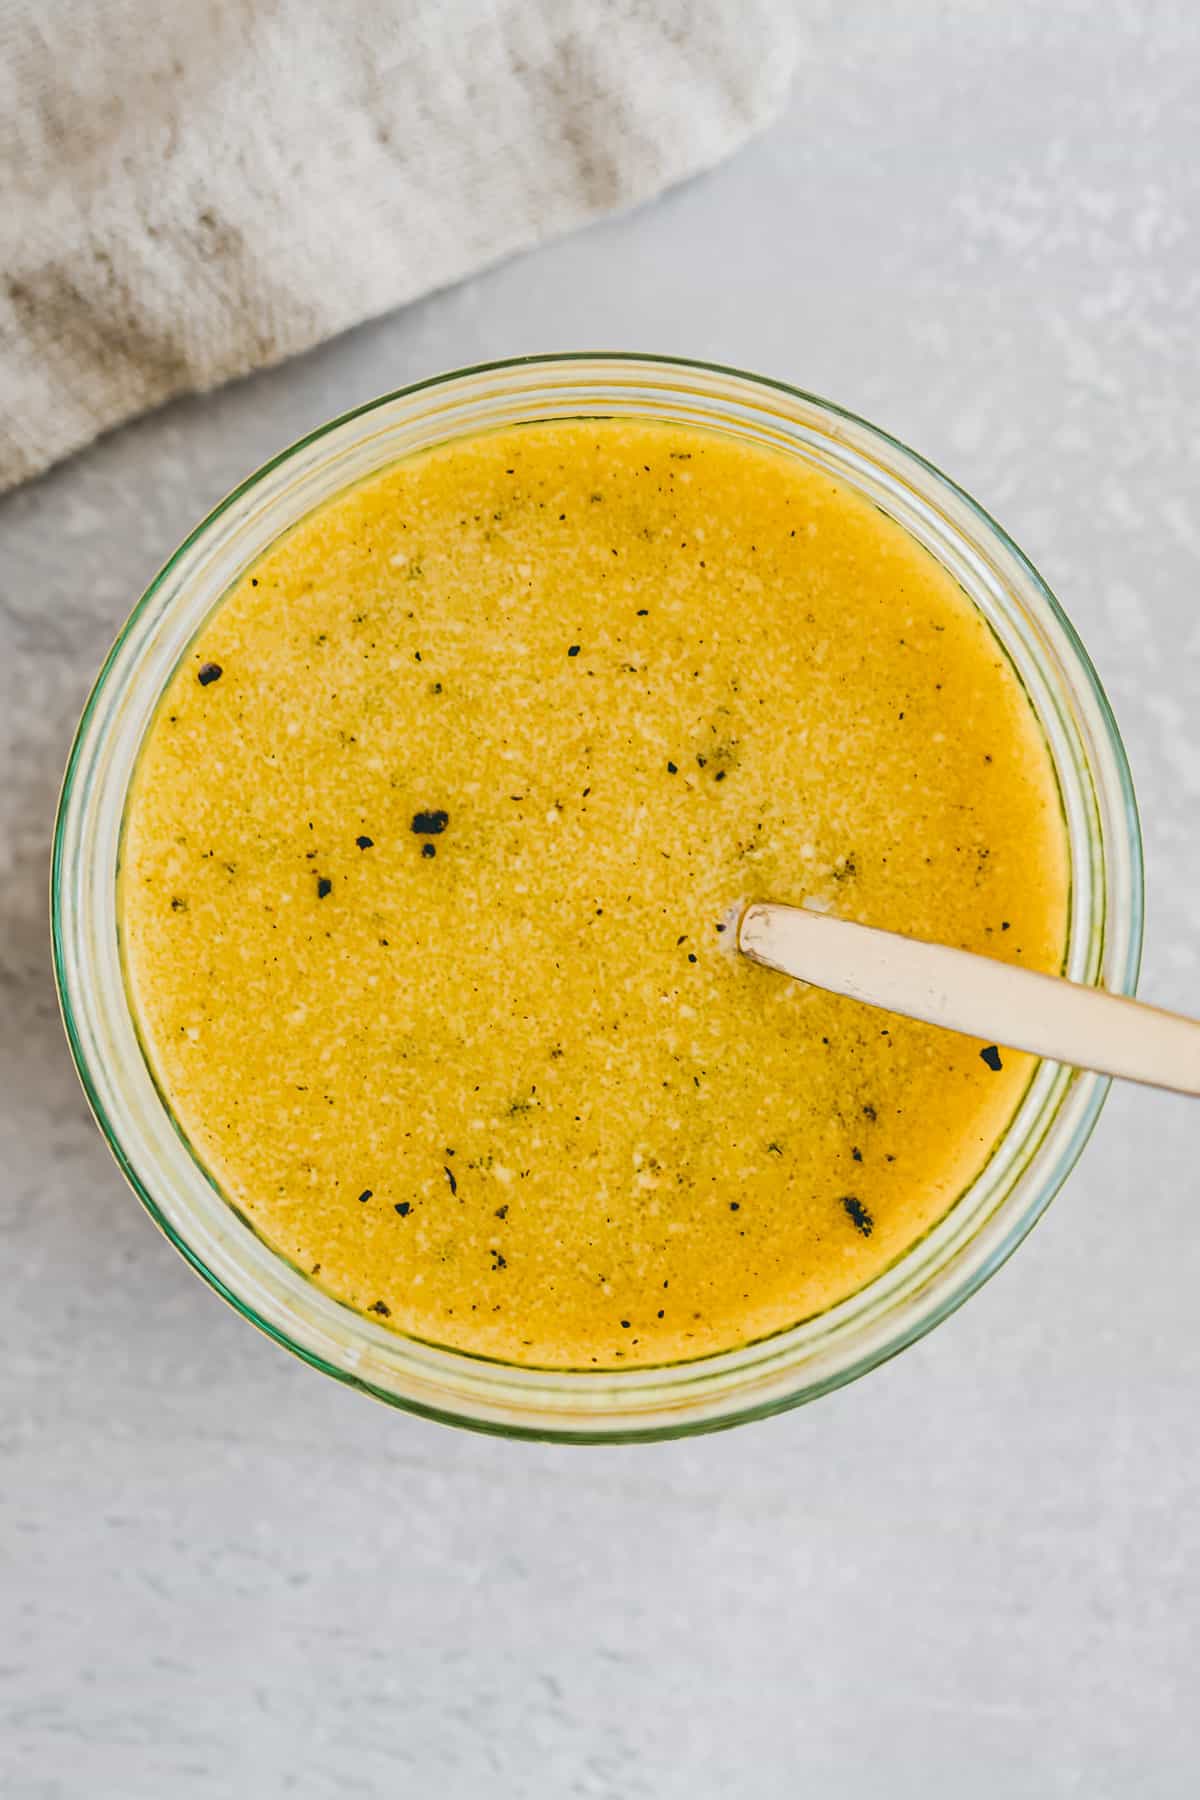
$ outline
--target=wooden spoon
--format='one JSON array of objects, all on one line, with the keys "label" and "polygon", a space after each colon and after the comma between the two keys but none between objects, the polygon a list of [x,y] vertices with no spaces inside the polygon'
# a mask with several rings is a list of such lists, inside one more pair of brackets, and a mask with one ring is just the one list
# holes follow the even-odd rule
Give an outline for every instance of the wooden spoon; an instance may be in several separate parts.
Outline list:
[{"label": "wooden spoon", "polygon": [[1200,1095],[1200,1022],[1150,1005],[979,955],[788,905],[755,902],[742,913],[737,934],[738,949],[756,963],[858,1001],[988,1041],[987,1061],[1005,1046],[1116,1077],[1185,1094]]}]

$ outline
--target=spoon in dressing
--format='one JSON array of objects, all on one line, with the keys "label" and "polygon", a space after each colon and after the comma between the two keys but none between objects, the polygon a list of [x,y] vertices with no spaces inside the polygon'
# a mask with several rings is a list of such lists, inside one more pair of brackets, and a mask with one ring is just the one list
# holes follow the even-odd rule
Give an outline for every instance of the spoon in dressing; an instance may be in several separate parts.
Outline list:
[{"label": "spoon in dressing", "polygon": [[971,952],[928,942],[791,905],[755,902],[743,911],[737,929],[737,947],[752,961],[836,994],[990,1042],[982,1057],[998,1069],[1000,1045],[1023,1050],[1048,1059],[1175,1092],[1200,1096],[1200,1021],[1059,977],[1038,973]]}]

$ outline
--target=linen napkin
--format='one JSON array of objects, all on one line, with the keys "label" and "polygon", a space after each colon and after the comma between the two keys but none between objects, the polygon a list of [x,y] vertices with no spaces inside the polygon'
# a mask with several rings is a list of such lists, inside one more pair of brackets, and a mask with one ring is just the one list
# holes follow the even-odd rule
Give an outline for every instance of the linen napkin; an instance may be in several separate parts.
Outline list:
[{"label": "linen napkin", "polygon": [[36,473],[112,425],[179,392],[206,388],[296,353],[337,332],[581,222],[633,204],[718,161],[771,119],[785,96],[793,61],[794,17],[788,0],[294,0],[103,0],[84,6],[0,1],[0,489]]}]

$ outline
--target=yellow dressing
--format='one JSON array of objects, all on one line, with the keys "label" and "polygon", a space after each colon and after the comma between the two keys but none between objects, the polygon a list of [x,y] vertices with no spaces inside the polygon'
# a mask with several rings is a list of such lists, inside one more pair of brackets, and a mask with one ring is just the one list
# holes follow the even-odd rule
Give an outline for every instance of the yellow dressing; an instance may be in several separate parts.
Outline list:
[{"label": "yellow dressing", "polygon": [[588,1367],[671,1361],[736,1346],[827,1308],[879,1273],[937,1221],[985,1162],[1028,1082],[1032,1060],[1006,1050],[993,1072],[976,1043],[804,988],[736,956],[731,919],[750,898],[800,902],[1051,971],[1062,966],[1069,867],[1053,769],[1030,705],[995,639],[963,593],[918,545],[859,496],[797,461],[697,430],[610,421],[529,426],[444,446],[341,494],[275,545],[213,613],[167,691],[146,740],[127,806],[119,908],[130,991],[151,1066],[197,1154],[267,1242],[335,1297],[401,1331],[509,1361]]}]

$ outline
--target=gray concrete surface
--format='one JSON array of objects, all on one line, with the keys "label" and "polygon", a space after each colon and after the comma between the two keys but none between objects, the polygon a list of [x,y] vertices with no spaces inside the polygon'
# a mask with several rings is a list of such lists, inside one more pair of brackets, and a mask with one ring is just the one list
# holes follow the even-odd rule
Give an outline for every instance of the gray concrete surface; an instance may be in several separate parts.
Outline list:
[{"label": "gray concrete surface", "polygon": [[1115,1093],[1084,1164],[1018,1258],[952,1322],[859,1386],[773,1423],[683,1445],[591,1451],[504,1445],[390,1414],[292,1362],[217,1303],[158,1236],[121,1184],[87,1116],[62,1043],[47,971],[46,840],[61,766],[89,677],[138,590],[194,519],[257,460],[335,411],[441,366],[530,349],[609,345],[695,353],[766,369],[859,408],[947,466],[1007,524],[1061,594],[1094,654],[1125,731],[1144,811],[1150,885],[1145,994],[1200,1011],[1200,566],[1197,180],[1200,21],[1181,4],[865,4],[812,15],[795,105],[776,131],[729,166],[644,211],[500,268],[276,372],[128,428],[1,506],[0,765],[0,1187],[3,1197],[0,1792],[14,1800],[224,1800],[224,1796],[585,1796],[592,1800],[781,1800],[794,1795],[1182,1800],[1200,1790],[1200,1709],[1196,1708],[1200,1462],[1200,1110],[1147,1092]]}]

